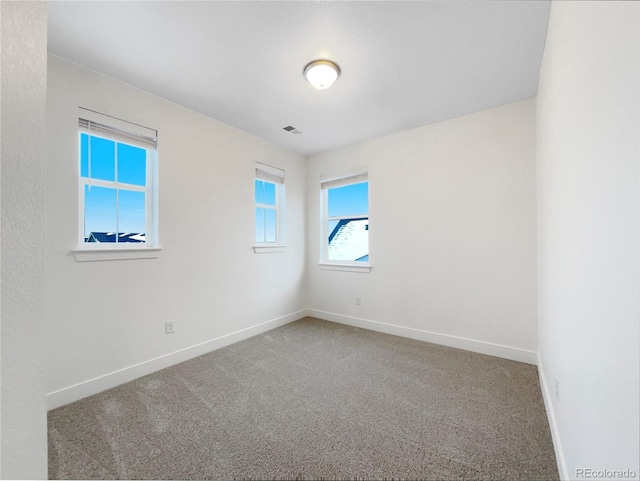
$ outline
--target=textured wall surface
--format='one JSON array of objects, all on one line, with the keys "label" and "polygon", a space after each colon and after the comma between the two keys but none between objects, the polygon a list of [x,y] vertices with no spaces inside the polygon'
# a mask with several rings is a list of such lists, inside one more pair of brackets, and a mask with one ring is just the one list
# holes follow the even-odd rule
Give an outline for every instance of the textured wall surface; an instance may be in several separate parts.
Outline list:
[{"label": "textured wall surface", "polygon": [[[635,470],[638,477],[639,434],[640,212],[640,21],[640,5],[636,2],[553,2],[537,100],[539,355],[557,447],[564,477],[570,479],[585,479],[579,470]],[[555,377],[559,380],[559,398],[555,394]]]},{"label": "textured wall surface", "polygon": [[1,4],[2,46],[1,69],[1,249],[1,390],[1,453],[0,476],[4,479],[34,479],[47,477],[47,456],[45,382],[44,263],[44,240],[45,208],[44,181],[46,150],[46,73],[47,10],[45,2],[3,2]]}]

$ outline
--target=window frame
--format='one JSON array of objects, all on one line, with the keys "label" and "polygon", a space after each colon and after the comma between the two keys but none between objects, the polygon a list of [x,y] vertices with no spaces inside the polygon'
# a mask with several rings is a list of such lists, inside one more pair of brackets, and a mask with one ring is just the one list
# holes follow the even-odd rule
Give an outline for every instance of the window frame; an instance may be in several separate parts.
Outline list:
[{"label": "window frame", "polygon": [[[284,170],[277,167],[259,162],[256,162],[253,186],[254,204],[254,253],[284,252],[286,247],[285,240],[285,228],[286,179]],[[267,209],[275,211],[276,224],[275,229],[276,241],[272,242],[267,241],[259,242],[256,237],[256,225],[257,221],[256,212],[257,208]],[[275,206],[258,202],[255,200],[256,194],[256,180],[273,184],[275,189]]]},{"label": "window frame", "polygon": [[329,216],[329,190],[333,188],[345,187],[351,185],[363,183],[369,183],[368,169],[362,168],[354,171],[347,172],[337,175],[329,175],[321,176],[320,183],[320,256],[319,265],[321,269],[335,270],[355,272],[370,272],[372,266],[370,260],[366,261],[332,260],[329,259],[329,233],[328,225],[330,221],[335,221],[366,218],[369,222],[369,233],[371,219],[370,212],[340,216]]},{"label": "window frame", "polygon": [[[78,208],[77,247],[73,252],[77,261],[92,260],[104,260],[157,257],[160,249],[158,242],[157,181],[157,131],[146,127],[80,107],[78,115],[79,120],[78,135]],[[136,243],[126,242],[113,242],[93,243],[85,242],[85,188],[87,186],[115,189],[117,200],[119,192],[141,192],[145,194],[145,242]],[[114,181],[110,181],[82,176],[82,145],[81,140],[83,134],[93,137],[103,138],[114,143]],[[117,172],[118,167],[117,156],[118,143],[144,149],[146,153],[145,159],[146,175],[144,186],[136,185],[118,181]],[[116,220],[118,215],[116,202]]]}]

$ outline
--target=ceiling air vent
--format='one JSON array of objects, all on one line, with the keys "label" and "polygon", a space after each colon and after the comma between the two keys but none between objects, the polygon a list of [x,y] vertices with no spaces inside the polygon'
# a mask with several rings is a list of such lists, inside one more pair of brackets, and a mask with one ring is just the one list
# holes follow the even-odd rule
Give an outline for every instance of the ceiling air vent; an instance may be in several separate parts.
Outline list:
[{"label": "ceiling air vent", "polygon": [[297,130],[296,128],[290,125],[285,127],[282,129],[293,134],[302,134],[302,131]]}]

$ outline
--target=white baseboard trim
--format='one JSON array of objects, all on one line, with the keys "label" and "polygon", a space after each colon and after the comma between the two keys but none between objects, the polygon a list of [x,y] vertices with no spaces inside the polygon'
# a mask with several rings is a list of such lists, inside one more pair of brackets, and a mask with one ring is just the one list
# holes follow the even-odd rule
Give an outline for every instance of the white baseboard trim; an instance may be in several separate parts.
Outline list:
[{"label": "white baseboard trim", "polygon": [[192,346],[127,367],[47,394],[47,408],[50,410],[112,388],[146,375],[249,338],[306,317],[308,313],[307,308],[299,311],[280,317]]},{"label": "white baseboard trim", "polygon": [[541,389],[551,433],[560,479],[564,481],[569,481],[572,479],[569,475],[560,438],[559,430],[557,424],[550,390],[544,372],[542,363],[538,353],[538,370]]},{"label": "white baseboard trim", "polygon": [[492,343],[439,333],[396,325],[349,316],[313,309],[307,309],[308,316],[352,326],[413,339],[465,350],[535,365],[537,364],[537,352]]}]

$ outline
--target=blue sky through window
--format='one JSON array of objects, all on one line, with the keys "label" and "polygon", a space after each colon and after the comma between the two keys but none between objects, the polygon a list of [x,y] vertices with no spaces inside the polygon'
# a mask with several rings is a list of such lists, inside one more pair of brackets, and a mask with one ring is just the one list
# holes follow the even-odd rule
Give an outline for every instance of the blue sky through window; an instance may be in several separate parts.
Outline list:
[{"label": "blue sky through window", "polygon": [[[126,189],[126,186],[112,187],[88,185],[89,181],[84,186],[85,203],[84,208],[84,232],[85,238],[92,232],[146,233],[146,205],[144,192]],[[82,133],[80,140],[80,172],[82,177],[110,182],[116,182],[143,187],[146,185],[147,153],[145,149],[103,138]]]},{"label": "blue sky through window", "polygon": [[364,214],[368,216],[368,181],[363,183],[353,184],[341,187],[332,188],[328,190],[328,213],[329,217],[335,217]]},{"label": "blue sky through window", "polygon": [[118,143],[118,182],[126,183],[141,186],[146,186],[146,152],[144,149],[122,143]]},{"label": "blue sky through window", "polygon": [[116,190],[97,186],[91,186],[85,185],[85,213],[84,211],[85,221],[84,234],[86,238],[92,232],[117,232],[116,211]]},{"label": "blue sky through window", "polygon": [[[115,142],[99,137],[91,136],[91,144],[89,147],[89,136],[86,134],[81,134],[81,141],[82,153],[81,158],[82,162],[81,167],[81,176],[108,181],[115,181]],[[89,153],[91,156],[91,163],[89,167]]]},{"label": "blue sky through window", "polygon": [[276,206],[276,185],[273,183],[257,179],[255,181],[255,199],[256,203],[269,205]]}]

